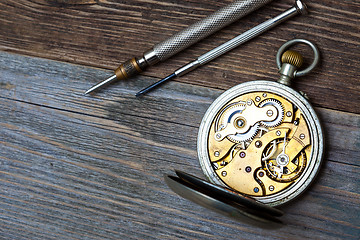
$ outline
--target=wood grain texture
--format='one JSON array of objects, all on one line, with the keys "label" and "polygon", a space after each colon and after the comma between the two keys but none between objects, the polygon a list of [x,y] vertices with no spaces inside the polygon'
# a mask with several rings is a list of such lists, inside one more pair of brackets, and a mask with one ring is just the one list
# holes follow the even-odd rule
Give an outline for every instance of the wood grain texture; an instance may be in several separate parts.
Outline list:
[{"label": "wood grain texture", "polygon": [[83,96],[88,77],[102,78],[110,73],[104,70],[0,52],[0,233],[3,238],[14,239],[240,239],[357,239],[360,233],[359,210],[359,190],[360,118],[358,114],[347,113],[321,108],[316,108],[323,122],[327,140],[327,151],[320,174],[309,190],[298,199],[281,208],[287,213],[281,218],[288,225],[276,230],[265,230],[239,223],[210,211],[179,197],[168,188],[163,180],[163,174],[170,174],[176,168],[203,178],[196,154],[196,140],[198,127],[203,115],[210,104],[222,91],[186,84],[173,82],[141,99],[133,97],[136,91],[155,79],[142,76],[128,83],[121,82],[93,96]]},{"label": "wood grain texture", "polygon": [[[140,56],[144,51],[178,31],[213,12],[231,1],[217,1],[213,0],[199,1],[190,0],[186,1],[163,0],[159,1],[137,0],[128,1],[110,0],[99,0],[90,5],[55,5],[43,0],[5,0],[0,2],[0,50],[109,69],[115,69],[117,65],[134,56]],[[310,15],[295,18],[281,25],[196,71],[176,80],[182,82],[224,90],[237,84],[250,80],[278,78],[274,58],[278,48],[287,41],[294,38],[304,38],[315,42],[321,50],[321,66],[309,75],[298,80],[295,86],[309,95],[315,106],[360,114],[359,94],[360,82],[358,67],[359,63],[359,19],[360,1],[337,1],[321,0],[319,1],[307,1],[310,9]],[[275,1],[198,44],[142,74],[149,76],[163,77],[194,58],[265,20],[278,14],[291,6],[294,1]],[[311,52],[303,48],[307,62],[311,61]],[[87,80],[92,83],[102,80],[91,76]],[[148,85],[151,80],[146,80]]]}]

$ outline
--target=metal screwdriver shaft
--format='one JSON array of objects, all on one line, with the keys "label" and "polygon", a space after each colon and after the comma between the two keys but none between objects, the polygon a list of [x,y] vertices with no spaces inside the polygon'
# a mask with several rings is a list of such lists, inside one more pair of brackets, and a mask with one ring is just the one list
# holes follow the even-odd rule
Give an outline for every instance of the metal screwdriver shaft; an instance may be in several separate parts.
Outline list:
[{"label": "metal screwdriver shaft", "polygon": [[294,6],[276,17],[268,20],[249,30],[241,34],[225,43],[210,51],[202,55],[195,60],[189,63],[178,69],[173,73],[161,80],[151,85],[136,93],[136,97],[142,95],[169,80],[182,76],[191,71],[209,62],[233,49],[253,38],[272,28],[285,21],[299,14],[307,13],[307,8],[305,4],[300,0],[296,0]]},{"label": "metal screwdriver shaft", "polygon": [[142,57],[130,59],[119,66],[115,71],[115,75],[95,85],[85,92],[86,94],[118,80],[127,79],[137,75],[148,67],[165,60],[188,47],[215,32],[266,4],[273,0],[235,0],[235,1],[227,5],[205,18],[182,30],[163,42],[157,44],[151,49],[145,52]]},{"label": "metal screwdriver shaft", "polygon": [[86,91],[85,94],[91,93],[92,92],[99,88],[100,88],[109,84],[117,79],[117,77],[118,76],[114,75],[105,80],[95,85]]}]

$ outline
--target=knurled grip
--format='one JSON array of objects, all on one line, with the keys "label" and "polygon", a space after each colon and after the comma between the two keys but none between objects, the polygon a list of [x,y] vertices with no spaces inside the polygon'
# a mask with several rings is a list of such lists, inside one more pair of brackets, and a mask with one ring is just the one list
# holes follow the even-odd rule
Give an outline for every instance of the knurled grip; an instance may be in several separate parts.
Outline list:
[{"label": "knurled grip", "polygon": [[158,44],[153,47],[153,52],[160,61],[162,61],[170,57],[193,44],[215,32],[235,21],[255,10],[268,3],[273,0],[237,0],[231,3],[220,9],[214,13],[190,26],[183,30],[177,33],[168,39]]}]

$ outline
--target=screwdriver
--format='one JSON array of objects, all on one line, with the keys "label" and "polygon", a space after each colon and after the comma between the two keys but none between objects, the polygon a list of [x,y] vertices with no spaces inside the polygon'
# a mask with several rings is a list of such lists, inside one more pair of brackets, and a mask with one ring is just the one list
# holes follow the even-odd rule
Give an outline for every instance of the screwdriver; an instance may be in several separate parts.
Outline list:
[{"label": "screwdriver", "polygon": [[184,75],[209,62],[233,49],[253,38],[259,35],[281,23],[298,14],[303,14],[307,13],[307,8],[305,4],[300,0],[296,0],[294,6],[282,13],[276,17],[268,20],[245,32],[219,46],[208,52],[202,55],[195,60],[185,65],[166,77],[143,89],[134,95],[138,96],[142,95],[159,86],[165,82],[170,80]]},{"label": "screwdriver", "polygon": [[122,64],[115,70],[115,74],[107,79],[95,85],[84,93],[87,94],[107,85],[118,80],[122,80],[130,78],[137,75],[148,67],[157,63],[165,60],[188,47],[215,32],[266,4],[273,0],[235,0],[235,1],[225,6],[212,14],[177,33],[168,39],[162,42],[157,44],[151,49],[145,52],[142,57],[130,59]]}]

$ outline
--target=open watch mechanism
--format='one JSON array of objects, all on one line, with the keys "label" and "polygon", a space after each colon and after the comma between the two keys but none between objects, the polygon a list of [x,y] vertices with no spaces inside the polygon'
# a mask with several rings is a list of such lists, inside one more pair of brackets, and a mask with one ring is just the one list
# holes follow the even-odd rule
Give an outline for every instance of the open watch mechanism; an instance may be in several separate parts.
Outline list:
[{"label": "open watch mechanism", "polygon": [[[254,81],[241,84],[229,89],[216,99],[205,114],[199,130],[198,141],[198,155],[202,169],[215,188],[222,188],[224,192],[231,192],[246,199],[269,207],[279,206],[293,199],[302,193],[309,185],[317,174],[322,159],[324,143],[321,125],[315,112],[304,95],[290,88],[290,82],[293,77],[305,75],[315,67],[319,59],[318,51],[315,45],[305,39],[295,39],[284,44],[279,50],[276,58],[281,76],[277,82],[269,81]],[[302,57],[299,53],[286,49],[297,43],[303,43],[308,45],[314,50],[314,62],[306,70],[298,71],[302,64]],[[205,190],[197,184],[186,179],[186,184],[193,184],[198,191],[223,203],[234,206],[230,200],[218,191],[216,195],[209,187]],[[259,211],[259,206],[253,208],[245,205],[246,209],[253,209],[251,213],[245,212],[248,217],[259,219],[264,210]],[[240,204],[243,210],[244,212],[244,204]],[[183,172],[178,177],[183,178]],[[269,217],[265,219],[269,221]]]},{"label": "open watch mechanism", "polygon": [[[311,154],[312,149],[311,130],[301,109],[284,97],[268,91],[257,91],[243,94],[226,103],[223,108],[218,111],[210,126],[210,130],[207,138],[208,164],[211,168],[211,172],[216,175],[216,180],[221,180],[220,184],[224,184],[229,187],[249,196],[260,198],[279,193],[287,189],[300,179],[300,177],[310,165],[307,159]],[[204,170],[208,170],[206,165]]]}]

